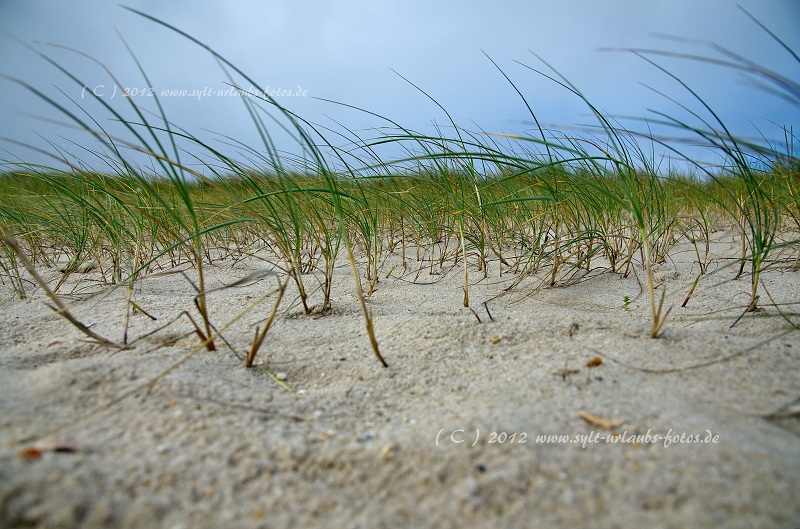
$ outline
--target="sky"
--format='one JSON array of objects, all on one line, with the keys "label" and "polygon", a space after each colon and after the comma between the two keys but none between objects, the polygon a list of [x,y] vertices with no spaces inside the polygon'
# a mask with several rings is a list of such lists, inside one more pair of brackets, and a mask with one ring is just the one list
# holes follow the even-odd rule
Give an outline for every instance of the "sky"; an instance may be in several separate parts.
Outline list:
[{"label": "sky", "polygon": [[[497,64],[522,93],[541,124],[568,133],[596,124],[582,100],[533,70],[551,72],[541,58],[572,83],[601,111],[619,118],[622,125],[640,129],[645,125],[625,117],[658,118],[654,111],[699,124],[680,104],[709,119],[698,102],[678,82],[626,49],[639,48],[714,56],[707,43],[715,43],[799,82],[800,64],[730,0],[691,0],[437,1],[317,1],[121,0],[125,4],[185,30],[244,71],[283,106],[322,129],[331,144],[344,145],[350,130],[368,139],[389,123],[375,116],[326,101],[331,100],[371,111],[419,132],[452,134],[447,113],[464,129],[488,134],[487,141],[500,140],[498,134],[538,135],[524,101],[489,58]],[[240,96],[229,89],[227,75],[208,51],[152,21],[105,0],[0,0],[0,119],[0,160],[62,165],[35,149],[68,153],[103,171],[97,144],[88,134],[63,125],[69,120],[17,81],[21,81],[86,119],[85,111],[112,135],[124,132],[93,98],[92,93],[120,110],[127,119],[136,120],[120,93],[126,89],[144,109],[155,112],[158,98],[171,122],[240,159],[246,156],[226,136],[263,153],[260,138]],[[675,57],[650,56],[693,88],[735,134],[781,140],[784,126],[800,131],[800,108],[752,86],[739,72]],[[741,0],[740,5],[800,53],[800,3],[796,0]],[[297,146],[271,121],[268,127],[282,151],[297,152]],[[46,54],[81,81],[76,83],[26,46]],[[125,44],[129,46],[150,81],[144,80]],[[706,151],[692,150],[693,157],[714,156]],[[238,78],[239,87],[250,88],[250,83]]]}]

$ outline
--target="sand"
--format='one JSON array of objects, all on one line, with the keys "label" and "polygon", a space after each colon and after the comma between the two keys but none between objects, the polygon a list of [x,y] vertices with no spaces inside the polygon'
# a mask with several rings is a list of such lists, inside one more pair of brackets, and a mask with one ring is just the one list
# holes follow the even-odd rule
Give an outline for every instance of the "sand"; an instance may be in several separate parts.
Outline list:
[{"label": "sand", "polygon": [[[289,392],[259,369],[245,370],[241,357],[270,309],[274,296],[227,329],[217,351],[197,353],[154,385],[74,424],[48,433],[148,382],[198,347],[186,317],[121,352],[93,344],[47,307],[41,290],[29,287],[29,300],[16,300],[8,284],[0,288],[0,527],[84,528],[451,527],[800,527],[800,337],[761,293],[763,309],[730,326],[748,303],[749,276],[733,281],[738,244],[730,234],[718,235],[711,271],[684,309],[680,305],[697,273],[692,246],[678,246],[655,273],[672,309],[663,338],[649,339],[649,307],[641,286],[641,265],[626,279],[598,265],[554,287],[540,288],[542,278],[530,277],[506,294],[503,289],[518,277],[491,267],[487,279],[472,266],[470,296],[474,313],[462,306],[462,268],[445,269],[433,275],[411,262],[405,270],[396,254],[387,257],[376,292],[368,300],[381,350],[390,367],[383,369],[372,353],[345,258],[336,270],[332,314],[304,314],[291,287],[257,360],[292,387]],[[124,290],[102,290],[96,271],[72,276],[60,291],[78,317],[102,335],[121,341],[125,310]],[[134,299],[159,321],[135,313],[130,323],[130,339],[148,334],[186,310],[194,314],[192,286],[179,274],[151,274],[137,284]],[[219,327],[278,284],[272,274],[249,286],[219,290],[208,295],[212,319]],[[800,273],[791,271],[790,254],[762,275],[768,292],[797,325],[800,300]],[[271,266],[266,260],[220,261],[207,269],[209,287],[224,285]],[[41,271],[55,281],[58,271]]]}]

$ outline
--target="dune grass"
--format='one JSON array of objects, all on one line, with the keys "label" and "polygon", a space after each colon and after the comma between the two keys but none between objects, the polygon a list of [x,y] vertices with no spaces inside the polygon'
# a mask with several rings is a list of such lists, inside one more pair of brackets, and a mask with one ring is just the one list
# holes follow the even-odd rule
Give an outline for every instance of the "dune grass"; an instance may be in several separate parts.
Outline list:
[{"label": "dune grass", "polygon": [[[796,270],[800,264],[800,174],[793,130],[784,127],[785,146],[757,145],[737,139],[704,101],[678,80],[709,117],[690,124],[663,114],[661,122],[701,137],[727,161],[714,167],[687,158],[694,175],[663,173],[657,161],[642,146],[641,137],[599,110],[564,78],[527,67],[557,83],[586,103],[603,133],[582,136],[538,129],[538,134],[506,136],[469,132],[452,122],[452,135],[424,136],[380,115],[395,131],[364,139],[346,128],[335,136],[349,139],[345,146],[334,143],[331,132],[308,122],[262,92],[241,99],[263,141],[258,148],[227,139],[247,156],[235,158],[171,124],[156,97],[153,110],[128,97],[129,118],[97,96],[95,101],[130,132],[128,140],[108,134],[95,118],[87,119],[31,87],[34,92],[100,144],[82,160],[56,148],[50,153],[65,169],[16,163],[0,177],[0,225],[3,235],[0,276],[22,298],[34,288],[46,289],[56,310],[98,342],[125,347],[127,330],[121,345],[93,333],[74,318],[57,294],[72,274],[93,269],[105,288],[126,288],[129,311],[147,309],[136,304],[133,287],[140,278],[156,271],[187,267],[194,271],[196,334],[207,349],[215,349],[216,328],[204,278],[204,268],[220,259],[243,259],[268,250],[283,276],[266,323],[256,331],[244,364],[252,366],[290,283],[304,314],[329,312],[335,266],[344,259],[351,268],[372,351],[385,367],[366,300],[375,293],[380,277],[446,273],[457,268],[463,273],[463,306],[470,307],[470,281],[493,273],[515,277],[508,289],[532,288],[528,278],[536,278],[543,287],[559,285],[581,271],[602,267],[626,277],[637,266],[644,271],[650,311],[650,336],[657,339],[666,329],[670,307],[664,307],[665,287],[656,283],[652,267],[667,260],[675,244],[685,240],[694,244],[699,273],[684,305],[708,268],[710,234],[720,227],[737,229],[743,243],[738,277],[749,263],[751,294],[746,311],[757,310],[759,278],[766,265],[785,262]],[[205,48],[223,65],[234,87],[238,78],[258,89],[258,83],[203,43],[167,23],[137,12]],[[274,121],[295,138],[302,156],[294,157],[277,152],[266,124]],[[732,66],[756,72],[797,97],[797,87],[741,58]],[[400,255],[403,272],[381,268],[387,254]],[[375,151],[388,144],[408,155],[384,160]],[[84,84],[43,53],[36,51],[75,84]],[[58,281],[46,281],[35,269],[58,269]],[[678,147],[649,136],[678,154]],[[93,169],[89,160],[101,160],[102,170]]]}]

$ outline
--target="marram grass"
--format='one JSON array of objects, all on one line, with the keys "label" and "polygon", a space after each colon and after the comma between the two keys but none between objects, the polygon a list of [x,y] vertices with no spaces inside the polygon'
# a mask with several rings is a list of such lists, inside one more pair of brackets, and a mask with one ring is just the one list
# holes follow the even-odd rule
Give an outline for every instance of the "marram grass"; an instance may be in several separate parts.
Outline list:
[{"label": "marram grass", "polygon": [[[248,162],[231,157],[191,134],[171,125],[156,96],[154,109],[144,109],[129,97],[125,102],[133,120],[100,98],[96,101],[130,133],[129,139],[112,136],[91,120],[29,87],[100,145],[86,150],[92,160],[102,160],[103,170],[93,170],[88,162],[56,149],[51,154],[65,169],[16,163],[0,177],[0,277],[22,298],[33,288],[44,288],[58,312],[96,341],[117,347],[127,347],[127,331],[120,345],[94,333],[76,320],[57,296],[71,273],[95,269],[105,288],[126,288],[130,309],[145,310],[134,301],[134,286],[143,275],[186,266],[195,270],[195,309],[201,320],[193,326],[204,347],[213,350],[220,333],[206,295],[203,267],[221,259],[243,259],[268,249],[282,274],[273,307],[263,327],[256,330],[245,364],[252,366],[290,283],[305,314],[330,310],[335,265],[344,261],[351,269],[370,342],[377,359],[385,366],[365,299],[374,294],[379,278],[401,272],[382,268],[388,254],[399,255],[406,278],[458,269],[463,273],[463,305],[470,306],[470,284],[493,273],[513,277],[510,289],[532,288],[526,278],[539,278],[541,287],[556,286],[579,271],[602,267],[626,277],[637,267],[644,271],[653,339],[664,333],[668,319],[663,287],[658,295],[652,267],[667,260],[674,245],[689,241],[695,250],[700,279],[708,269],[710,234],[721,227],[737,230],[742,242],[739,276],[749,264],[751,292],[747,310],[755,311],[759,303],[759,276],[767,265],[783,261],[797,269],[800,262],[800,166],[794,153],[795,135],[784,127],[785,146],[756,145],[737,139],[704,101],[683,84],[710,118],[694,126],[662,114],[662,123],[700,137],[727,162],[714,168],[686,158],[692,174],[663,174],[653,156],[641,148],[641,138],[596,109],[573,85],[557,75],[539,72],[580,98],[595,116],[602,135],[581,136],[539,129],[536,134],[511,136],[471,133],[452,122],[452,135],[428,136],[381,116],[394,130],[365,139],[346,129],[335,136],[350,138],[344,147],[332,142],[332,134],[294,114],[267,95],[241,98],[263,141],[260,147],[247,146],[230,139]],[[296,139],[302,155],[295,157],[277,151],[266,123],[276,122]],[[236,79],[258,88],[258,83],[206,45],[169,24],[138,13],[206,48]],[[744,61],[739,64],[773,80],[792,95],[795,86]],[[382,159],[377,150],[388,145],[408,154],[402,158]],[[51,285],[35,270],[58,268],[60,279]],[[84,84],[45,55],[36,51],[75,84]],[[681,150],[659,138],[648,137],[679,155]]]}]

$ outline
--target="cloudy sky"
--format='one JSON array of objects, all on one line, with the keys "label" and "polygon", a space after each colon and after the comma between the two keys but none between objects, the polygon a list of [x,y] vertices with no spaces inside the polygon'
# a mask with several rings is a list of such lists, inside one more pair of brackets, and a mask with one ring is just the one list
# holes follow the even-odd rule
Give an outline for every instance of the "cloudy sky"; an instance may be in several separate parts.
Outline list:
[{"label": "cloudy sky", "polygon": [[[344,132],[340,124],[368,138],[386,121],[320,100],[329,99],[377,112],[415,130],[431,132],[436,124],[447,134],[447,115],[403,77],[434,97],[463,128],[498,133],[534,134],[532,120],[522,100],[484,54],[495,60],[521,90],[542,123],[565,131],[592,123],[585,106],[573,95],[525,66],[545,70],[538,54],[580,89],[598,108],[612,115],[648,117],[651,109],[690,119],[682,109],[647,85],[699,111],[699,105],[673,80],[631,53],[604,49],[649,48],[707,55],[714,52],[696,40],[716,43],[798,81],[800,65],[729,0],[691,0],[437,1],[316,1],[122,0],[124,4],[173,24],[215,49],[274,95],[280,103],[309,121]],[[224,134],[255,148],[261,143],[240,97],[226,94],[227,76],[208,52],[161,26],[106,0],[0,0],[0,74],[20,79],[77,113],[79,104],[105,128],[117,132],[109,114],[91,100],[92,91],[133,119],[111,77],[100,65],[66,47],[89,55],[107,67],[143,108],[156,111],[152,94],[158,95],[171,121],[204,139],[220,143]],[[781,135],[780,124],[800,128],[800,109],[749,85],[740,74],[719,67],[663,56],[653,58],[692,86],[737,134],[773,138]],[[89,136],[52,122],[68,120],[16,82],[0,77],[0,137],[0,159],[58,163],[13,142],[69,151],[90,164],[97,146]],[[741,5],[800,53],[800,3],[796,0],[741,0]],[[33,46],[81,79],[78,85],[24,45]],[[146,83],[122,41],[123,37],[150,78]],[[295,150],[275,125],[270,125],[282,149]],[[658,34],[691,39],[696,42],[668,40]],[[333,143],[345,143],[341,137],[328,133]]]}]

